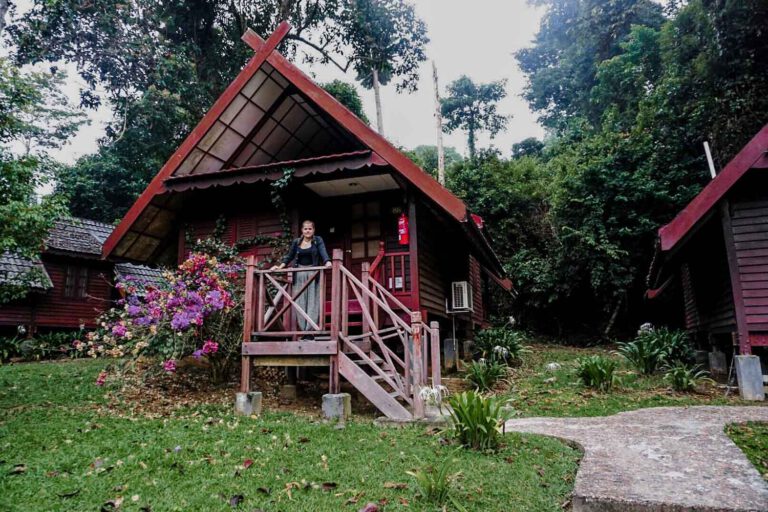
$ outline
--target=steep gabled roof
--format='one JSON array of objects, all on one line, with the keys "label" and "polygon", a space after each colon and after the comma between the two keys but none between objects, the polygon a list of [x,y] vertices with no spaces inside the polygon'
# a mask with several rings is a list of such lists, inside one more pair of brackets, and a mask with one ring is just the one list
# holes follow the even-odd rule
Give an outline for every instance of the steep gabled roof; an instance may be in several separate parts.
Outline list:
[{"label": "steep gabled roof", "polygon": [[101,222],[75,217],[64,217],[55,221],[45,241],[46,249],[53,252],[62,252],[85,256],[101,256],[103,244],[115,227]]},{"label": "steep gabled roof", "polygon": [[[371,165],[388,165],[447,214],[462,223],[468,222],[467,209],[463,202],[436,181],[286,59],[274,50],[290,29],[288,23],[282,23],[266,42],[249,30],[242,38],[257,51],[241,72],[218,99],[210,110],[161,169],[104,244],[103,257],[113,256],[138,259],[139,254],[146,258],[160,246],[163,234],[157,233],[141,238],[156,218],[170,217],[169,185],[180,181],[210,181],[214,175],[237,175],[245,170],[252,172],[265,166],[274,166],[284,161],[311,161],[333,154],[353,154],[370,150]],[[500,266],[492,264],[497,272],[501,272]]]},{"label": "steep gabled roof", "polygon": [[37,259],[33,259],[24,258],[10,252],[0,253],[0,284],[15,285],[27,287],[31,290],[38,291],[43,291],[53,287],[51,279],[42,263]]},{"label": "steep gabled roof", "polygon": [[672,250],[688,234],[698,227],[704,218],[747,171],[753,168],[768,169],[768,124],[766,124],[755,136],[725,167],[672,221],[659,229],[660,250],[664,252]]}]

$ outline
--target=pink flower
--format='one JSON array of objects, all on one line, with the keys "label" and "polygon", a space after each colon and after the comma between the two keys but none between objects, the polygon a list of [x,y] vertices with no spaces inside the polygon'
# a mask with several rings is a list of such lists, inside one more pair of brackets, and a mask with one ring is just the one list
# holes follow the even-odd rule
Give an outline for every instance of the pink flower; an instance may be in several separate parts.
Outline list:
[{"label": "pink flower", "polygon": [[206,340],[202,348],[202,353],[207,355],[216,353],[218,351],[219,347],[218,343],[213,341],[214,340],[208,339],[210,340]]},{"label": "pink flower", "polygon": [[97,377],[96,381],[95,382],[96,386],[102,386],[105,384],[108,373],[104,370],[102,370]]},{"label": "pink flower", "polygon": [[169,359],[163,363],[163,369],[167,372],[172,373],[176,371],[177,367],[176,368],[176,363],[173,359]]}]

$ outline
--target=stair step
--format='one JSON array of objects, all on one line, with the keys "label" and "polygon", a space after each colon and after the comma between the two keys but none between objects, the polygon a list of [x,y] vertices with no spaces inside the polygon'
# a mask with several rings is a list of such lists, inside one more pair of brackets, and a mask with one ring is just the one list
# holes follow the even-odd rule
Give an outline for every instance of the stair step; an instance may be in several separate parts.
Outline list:
[{"label": "stair step", "polygon": [[[381,381],[384,380],[384,377],[380,375],[376,375],[372,376],[373,380],[377,381]],[[392,372],[386,372],[385,370],[385,373],[391,380],[396,374]]]}]

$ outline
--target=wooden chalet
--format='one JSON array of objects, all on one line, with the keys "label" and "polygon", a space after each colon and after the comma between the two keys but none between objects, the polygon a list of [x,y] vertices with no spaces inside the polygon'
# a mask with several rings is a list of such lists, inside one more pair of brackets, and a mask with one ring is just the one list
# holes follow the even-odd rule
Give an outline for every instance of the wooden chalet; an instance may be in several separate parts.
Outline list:
[{"label": "wooden chalet", "polygon": [[701,345],[717,347],[731,353],[730,346],[735,344],[740,355],[765,352],[768,342],[768,125],[766,125],[671,222],[659,229],[656,255],[649,275],[647,297],[667,312],[667,320],[688,330]]},{"label": "wooden chalet", "polygon": [[[48,234],[45,244],[45,248],[39,260],[31,260],[9,253],[0,254],[0,282],[22,284],[29,290],[25,297],[7,304],[0,305],[0,332],[10,333],[22,325],[30,337],[39,329],[77,329],[81,327],[94,328],[96,317],[110,306],[114,298],[113,286],[115,274],[132,275],[150,279],[156,278],[157,271],[125,263],[114,264],[101,258],[103,244],[114,227],[110,225],[82,218],[64,218],[55,222]],[[32,269],[36,269],[33,280],[27,282],[20,279]]]},{"label": "wooden chalet", "polygon": [[[103,257],[151,263],[181,259],[188,252],[187,233],[201,239],[223,223],[224,238],[250,257],[247,276],[246,331],[244,335],[243,389],[248,390],[250,364],[331,365],[331,390],[338,390],[339,373],[361,390],[379,409],[394,417],[410,417],[403,405],[413,406],[414,337],[434,338],[439,381],[439,328],[450,333],[447,310],[458,301],[466,312],[456,318],[465,332],[487,322],[485,283],[492,281],[512,289],[485,235],[462,201],[443,187],[275,50],[290,28],[285,22],[265,41],[249,30],[242,38],[256,53],[143,192],[104,245]],[[316,268],[326,302],[319,322],[311,321],[306,331],[298,331],[296,318],[307,318],[294,299],[305,291],[291,289],[293,269],[272,272],[257,269],[275,251],[268,237],[282,234],[285,217],[297,237],[302,219],[313,219],[333,258],[333,270]],[[291,177],[282,192],[286,211],[279,211],[270,199],[275,184],[289,169]],[[398,221],[407,222],[408,241],[398,236]],[[315,341],[299,341],[305,335],[314,335]]]}]

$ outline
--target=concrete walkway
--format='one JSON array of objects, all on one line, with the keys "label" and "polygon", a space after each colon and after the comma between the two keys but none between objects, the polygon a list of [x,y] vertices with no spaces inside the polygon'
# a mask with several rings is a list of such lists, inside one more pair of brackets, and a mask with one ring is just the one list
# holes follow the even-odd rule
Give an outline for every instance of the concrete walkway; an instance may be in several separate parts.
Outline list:
[{"label": "concrete walkway", "polygon": [[698,406],[694,407],[666,407],[637,410],[606,417],[580,418],[528,418],[509,420],[506,425],[506,430],[552,436],[576,443],[585,451],[576,478],[573,499],[573,512],[616,512],[749,511],[768,512],[768,485],[739,449],[723,432],[727,424],[751,421],[768,421],[768,407],[728,407]]}]

